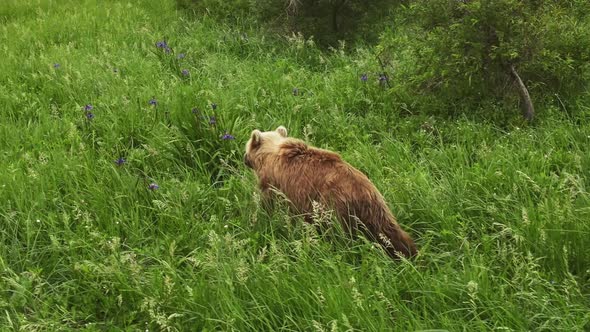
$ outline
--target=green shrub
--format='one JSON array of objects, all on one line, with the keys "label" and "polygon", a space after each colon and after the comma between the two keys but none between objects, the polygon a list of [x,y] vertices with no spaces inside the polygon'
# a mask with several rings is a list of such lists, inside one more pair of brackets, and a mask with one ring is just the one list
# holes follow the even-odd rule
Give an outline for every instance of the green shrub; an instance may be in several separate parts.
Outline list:
[{"label": "green shrub", "polygon": [[530,91],[534,100],[539,101],[542,95],[549,96],[560,95],[573,96],[583,92],[589,77],[590,41],[587,37],[590,33],[590,5],[584,1],[565,1],[561,2],[500,0],[496,1],[482,0],[465,1],[445,0],[416,1],[396,13],[393,27],[382,34],[380,45],[384,52],[384,56],[396,65],[396,75],[405,90],[425,94],[423,107],[433,108],[431,102],[436,99],[437,107],[453,113],[458,107],[475,108],[494,102],[515,105],[518,95],[513,84],[514,79],[510,67],[514,67]]},{"label": "green shrub", "polygon": [[282,33],[300,33],[307,38],[313,38],[321,46],[338,46],[341,40],[348,42],[360,41],[365,42],[376,42],[384,24],[388,20],[388,11],[402,1],[393,1],[381,0],[377,1],[319,0],[285,0],[281,1],[271,0],[250,1],[240,0],[223,1],[217,0],[176,0],[179,6],[200,15],[207,14],[219,19],[235,22],[256,22]]}]

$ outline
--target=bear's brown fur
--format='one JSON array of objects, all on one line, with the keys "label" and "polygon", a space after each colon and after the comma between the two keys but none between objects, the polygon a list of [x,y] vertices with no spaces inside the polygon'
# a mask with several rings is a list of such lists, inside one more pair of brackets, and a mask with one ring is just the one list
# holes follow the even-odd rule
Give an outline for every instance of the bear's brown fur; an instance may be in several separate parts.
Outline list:
[{"label": "bear's brown fur", "polygon": [[311,220],[312,206],[313,200],[334,210],[343,223],[345,229],[353,232],[360,227],[369,238],[379,243],[391,257],[396,258],[399,252],[406,257],[414,257],[417,253],[416,247],[410,236],[400,227],[379,191],[365,175],[346,162],[337,153],[312,147],[297,139],[288,137],[286,129],[282,125],[274,131],[264,132],[254,129],[246,146],[244,161],[247,166],[253,169],[259,179],[259,185],[263,195],[268,196],[273,188],[284,194],[296,212],[307,216],[306,220]]}]

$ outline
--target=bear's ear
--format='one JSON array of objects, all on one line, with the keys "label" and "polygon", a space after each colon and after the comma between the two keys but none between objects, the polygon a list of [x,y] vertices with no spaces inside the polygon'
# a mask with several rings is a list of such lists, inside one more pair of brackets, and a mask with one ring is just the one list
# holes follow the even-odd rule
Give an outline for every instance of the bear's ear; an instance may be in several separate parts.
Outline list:
[{"label": "bear's ear", "polygon": [[283,137],[287,137],[288,133],[287,135],[287,129],[283,126],[279,126],[276,130],[279,134],[279,135]]},{"label": "bear's ear", "polygon": [[260,145],[261,141],[261,133],[260,131],[256,129],[257,130],[253,130],[251,134],[251,146],[254,147]]}]

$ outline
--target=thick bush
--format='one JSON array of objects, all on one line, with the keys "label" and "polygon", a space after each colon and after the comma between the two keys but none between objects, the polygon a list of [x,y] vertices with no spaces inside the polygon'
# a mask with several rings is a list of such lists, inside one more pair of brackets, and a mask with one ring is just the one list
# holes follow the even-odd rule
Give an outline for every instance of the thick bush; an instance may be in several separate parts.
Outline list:
[{"label": "thick bush", "polygon": [[433,0],[429,1],[415,1],[403,10],[396,11],[393,26],[382,34],[380,45],[384,58],[397,65],[395,69],[396,77],[405,91],[418,92],[425,95],[426,106],[431,107],[433,101],[439,109],[455,110],[459,104],[463,107],[475,107],[497,101],[514,103],[519,99],[525,101],[517,84],[516,72],[530,92],[534,102],[545,96],[571,96],[584,92],[590,75],[590,38],[590,4],[586,1],[486,0],[459,1],[453,0]]},{"label": "thick bush", "polygon": [[206,14],[216,18],[236,22],[254,22],[282,33],[300,33],[307,38],[312,38],[321,46],[338,46],[340,41],[353,42],[363,41],[376,42],[380,33],[387,21],[389,10],[402,2],[401,0],[381,0],[375,1],[351,0],[261,0],[257,1],[237,0],[176,0],[180,7],[190,10],[199,15]]}]

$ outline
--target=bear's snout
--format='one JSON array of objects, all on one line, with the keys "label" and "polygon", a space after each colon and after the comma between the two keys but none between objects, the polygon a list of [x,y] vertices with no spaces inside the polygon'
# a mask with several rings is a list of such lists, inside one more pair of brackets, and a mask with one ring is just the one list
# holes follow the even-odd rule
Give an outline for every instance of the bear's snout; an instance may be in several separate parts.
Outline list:
[{"label": "bear's snout", "polygon": [[249,159],[247,154],[244,154],[244,163],[247,167],[252,168],[252,165]]}]

